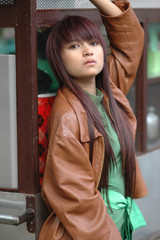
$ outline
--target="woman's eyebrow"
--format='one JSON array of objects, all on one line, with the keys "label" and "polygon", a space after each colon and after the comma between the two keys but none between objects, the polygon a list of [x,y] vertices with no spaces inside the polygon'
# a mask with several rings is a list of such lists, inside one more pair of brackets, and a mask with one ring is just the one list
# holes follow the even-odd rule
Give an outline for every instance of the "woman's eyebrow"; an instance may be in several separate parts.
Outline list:
[{"label": "woman's eyebrow", "polygon": [[77,39],[73,39],[71,40],[67,43],[77,42],[81,42],[83,40]]}]

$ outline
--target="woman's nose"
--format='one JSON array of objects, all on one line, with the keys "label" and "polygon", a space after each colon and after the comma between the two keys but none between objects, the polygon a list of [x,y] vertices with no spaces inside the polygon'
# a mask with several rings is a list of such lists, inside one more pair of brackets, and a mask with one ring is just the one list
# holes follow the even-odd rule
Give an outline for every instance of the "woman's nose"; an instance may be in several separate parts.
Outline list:
[{"label": "woman's nose", "polygon": [[93,55],[93,51],[91,46],[89,44],[85,44],[84,46],[83,53],[84,56],[89,56]]}]

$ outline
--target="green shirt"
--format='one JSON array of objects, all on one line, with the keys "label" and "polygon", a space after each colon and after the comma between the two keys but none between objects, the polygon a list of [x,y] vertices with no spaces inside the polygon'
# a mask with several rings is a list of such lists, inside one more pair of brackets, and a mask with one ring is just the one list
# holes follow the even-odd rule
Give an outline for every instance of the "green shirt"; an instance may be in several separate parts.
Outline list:
[{"label": "green shirt", "polygon": [[[121,149],[119,141],[117,134],[111,124],[102,104],[103,93],[99,90],[97,88],[96,93],[96,95],[92,95],[87,92],[88,95],[95,105],[99,112],[104,126],[107,133],[109,137],[110,143],[112,147],[116,159],[117,167],[116,165],[112,165],[111,171],[109,173],[109,184],[108,189],[111,190],[121,193],[123,196],[125,195],[124,178],[122,174],[122,164],[121,153],[120,151]],[[117,226],[117,227],[121,233],[123,222],[124,224],[124,215],[125,209],[112,209],[112,213],[108,207],[107,211]],[[107,207],[106,197],[102,190],[101,194],[102,194],[104,200]]]}]

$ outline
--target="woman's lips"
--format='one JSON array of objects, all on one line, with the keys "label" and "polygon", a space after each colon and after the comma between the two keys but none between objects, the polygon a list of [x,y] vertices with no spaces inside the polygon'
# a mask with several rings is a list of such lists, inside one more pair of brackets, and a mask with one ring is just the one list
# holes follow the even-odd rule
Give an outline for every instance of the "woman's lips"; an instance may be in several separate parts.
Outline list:
[{"label": "woman's lips", "polygon": [[97,62],[94,60],[88,60],[83,64],[86,65],[93,65]]}]

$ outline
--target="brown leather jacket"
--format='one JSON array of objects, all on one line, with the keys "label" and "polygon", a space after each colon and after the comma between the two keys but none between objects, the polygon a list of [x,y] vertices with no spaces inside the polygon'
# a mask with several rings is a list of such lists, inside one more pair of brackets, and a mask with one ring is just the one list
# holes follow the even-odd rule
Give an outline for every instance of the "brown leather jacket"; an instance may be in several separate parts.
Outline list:
[{"label": "brown leather jacket", "polygon": [[[50,140],[45,172],[42,189],[42,196],[50,212],[50,215],[44,224],[40,233],[39,240],[72,240],[120,240],[121,237],[116,226],[107,213],[105,204],[101,195],[97,188],[100,179],[104,155],[104,142],[103,138],[99,132],[95,129],[95,136],[92,165],[90,164],[89,155],[89,139],[87,118],[86,113],[81,104],[77,99],[66,87],[59,90],[52,110],[49,125],[49,138]],[[116,100],[121,102],[131,124],[134,134],[136,130],[136,120],[127,100],[125,96],[134,81],[143,48],[143,31],[128,2],[115,2],[125,12],[118,17],[111,17],[101,16],[107,30],[111,45],[112,54],[108,58],[108,63],[109,75],[114,96]],[[137,162],[136,189],[135,198],[143,197],[147,194],[147,190]],[[107,96],[104,96],[107,108],[108,102]]]}]

